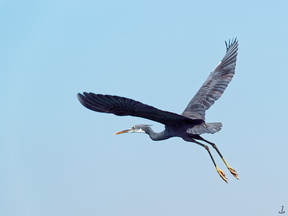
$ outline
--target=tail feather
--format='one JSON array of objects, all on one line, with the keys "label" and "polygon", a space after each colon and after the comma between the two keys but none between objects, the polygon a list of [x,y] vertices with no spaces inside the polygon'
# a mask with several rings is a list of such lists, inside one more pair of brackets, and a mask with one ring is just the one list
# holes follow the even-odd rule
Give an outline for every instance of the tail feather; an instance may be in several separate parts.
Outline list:
[{"label": "tail feather", "polygon": [[187,132],[192,134],[196,134],[201,135],[199,134],[209,133],[213,134],[221,130],[222,124],[221,122],[218,122],[214,123],[204,123],[200,125],[194,126],[194,127],[187,130]]}]

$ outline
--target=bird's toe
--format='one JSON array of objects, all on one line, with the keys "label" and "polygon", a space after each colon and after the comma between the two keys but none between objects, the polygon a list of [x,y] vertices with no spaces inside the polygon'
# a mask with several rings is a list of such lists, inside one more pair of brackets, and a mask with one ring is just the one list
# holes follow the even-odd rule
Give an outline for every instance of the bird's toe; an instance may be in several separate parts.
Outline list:
[{"label": "bird's toe", "polygon": [[217,167],[216,166],[216,170],[220,177],[227,183],[228,183],[228,179],[225,174],[223,170],[222,170]]},{"label": "bird's toe", "polygon": [[233,167],[228,167],[228,168],[230,172],[235,178],[239,180],[239,176],[235,169],[231,168]]}]

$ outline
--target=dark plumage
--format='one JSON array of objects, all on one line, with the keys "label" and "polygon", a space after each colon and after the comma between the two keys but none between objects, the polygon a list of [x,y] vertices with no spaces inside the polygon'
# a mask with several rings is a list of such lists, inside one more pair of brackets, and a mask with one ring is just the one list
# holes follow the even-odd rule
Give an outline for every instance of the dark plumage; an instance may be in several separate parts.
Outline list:
[{"label": "dark plumage", "polygon": [[84,92],[83,94],[78,93],[78,98],[82,105],[91,110],[106,113],[112,113],[119,116],[127,116],[127,115],[144,118],[161,123],[165,125],[165,131],[156,134],[149,125],[136,125],[129,129],[116,133],[117,134],[129,132],[144,132],[148,134],[152,140],[163,140],[172,137],[180,137],[186,141],[195,143],[204,147],[208,152],[218,173],[223,180],[227,182],[227,179],[223,171],[218,168],[210,151],[207,145],[203,144],[195,140],[200,140],[212,145],[222,159],[229,171],[238,179],[238,175],[236,171],[229,166],[218,149],[215,144],[208,141],[201,137],[200,135],[206,133],[213,133],[217,132],[221,129],[222,125],[220,122],[214,123],[205,123],[205,111],[213,105],[215,101],[219,99],[233,77],[235,72],[236,60],[238,48],[238,41],[235,39],[226,44],[226,54],[216,68],[210,74],[207,79],[188,105],[181,115],[167,111],[163,111],[149,105],[127,98],[116,96],[97,94]]}]

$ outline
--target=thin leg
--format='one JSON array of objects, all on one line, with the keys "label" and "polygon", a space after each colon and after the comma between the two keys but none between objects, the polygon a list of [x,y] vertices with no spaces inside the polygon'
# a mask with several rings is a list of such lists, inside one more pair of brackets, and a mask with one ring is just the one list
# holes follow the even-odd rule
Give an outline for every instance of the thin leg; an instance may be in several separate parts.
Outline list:
[{"label": "thin leg", "polygon": [[222,155],[220,151],[218,149],[216,145],[216,144],[213,143],[199,136],[199,139],[209,144],[216,150],[218,154],[221,158],[222,160],[225,164],[228,169],[233,176],[239,180],[239,177],[236,171],[236,170],[229,166],[229,165]]},{"label": "thin leg", "polygon": [[218,167],[212,155],[208,146],[201,143],[197,141],[193,140],[193,142],[205,148],[208,152],[213,163],[215,167],[217,172],[223,180],[227,183],[228,183],[228,180],[224,172],[220,169]]}]

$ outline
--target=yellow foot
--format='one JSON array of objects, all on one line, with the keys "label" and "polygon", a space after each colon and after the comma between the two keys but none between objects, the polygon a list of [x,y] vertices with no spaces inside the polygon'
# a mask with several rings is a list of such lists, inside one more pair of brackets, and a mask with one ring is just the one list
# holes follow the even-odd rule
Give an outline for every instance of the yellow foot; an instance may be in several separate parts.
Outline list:
[{"label": "yellow foot", "polygon": [[216,166],[216,170],[221,178],[227,183],[228,183],[228,179],[223,171]]},{"label": "yellow foot", "polygon": [[239,180],[239,178],[238,174],[235,169],[234,169],[229,166],[226,168],[228,168],[230,172],[235,178]]}]

